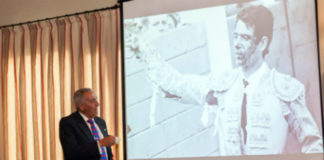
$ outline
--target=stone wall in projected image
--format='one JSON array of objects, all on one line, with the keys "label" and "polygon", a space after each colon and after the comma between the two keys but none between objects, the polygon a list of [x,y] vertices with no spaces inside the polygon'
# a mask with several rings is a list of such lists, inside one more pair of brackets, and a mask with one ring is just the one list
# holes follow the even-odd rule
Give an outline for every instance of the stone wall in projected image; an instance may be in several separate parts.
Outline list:
[{"label": "stone wall in projected image", "polygon": [[[149,158],[172,157],[208,155],[217,152],[217,146],[214,139],[211,135],[213,131],[213,127],[209,126],[205,127],[201,124],[200,118],[202,113],[203,107],[199,106],[189,105],[179,103],[173,100],[162,98],[160,93],[157,93],[158,96],[153,100],[157,103],[154,118],[155,123],[151,125],[150,113],[152,102],[152,84],[147,81],[143,64],[135,62],[129,62],[126,69],[127,77],[127,86],[133,86],[137,88],[127,88],[127,107],[128,123],[132,129],[128,136],[128,146],[132,150],[128,150],[128,158]],[[152,43],[158,50],[162,51],[161,56],[176,69],[182,73],[193,74],[205,74],[209,73],[208,54],[206,36],[201,26],[189,25],[175,30],[161,36],[153,41]],[[146,94],[135,94],[137,89],[143,91],[147,91]],[[204,148],[198,152],[196,148]]]}]

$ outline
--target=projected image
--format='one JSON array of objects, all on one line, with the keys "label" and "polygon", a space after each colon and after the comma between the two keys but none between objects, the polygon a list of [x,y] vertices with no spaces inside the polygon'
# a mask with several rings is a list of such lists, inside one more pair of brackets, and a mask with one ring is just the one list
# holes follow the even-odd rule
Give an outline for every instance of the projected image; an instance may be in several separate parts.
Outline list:
[{"label": "projected image", "polygon": [[290,1],[272,0],[265,0],[246,3],[237,3],[149,16],[128,19],[124,20],[125,57],[126,103],[127,123],[131,129],[127,136],[128,159],[136,159],[191,157],[231,156],[238,155],[257,155],[307,153],[323,153],[320,94],[314,2],[307,0]]}]

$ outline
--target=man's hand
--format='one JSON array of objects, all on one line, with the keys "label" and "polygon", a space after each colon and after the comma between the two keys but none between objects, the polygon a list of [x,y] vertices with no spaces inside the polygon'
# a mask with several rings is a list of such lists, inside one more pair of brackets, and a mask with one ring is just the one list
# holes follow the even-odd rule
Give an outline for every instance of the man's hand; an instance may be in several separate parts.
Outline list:
[{"label": "man's hand", "polygon": [[118,139],[118,138],[114,136],[108,135],[108,136],[100,140],[99,143],[101,147],[106,146],[104,147],[109,147],[116,144],[117,143],[118,143],[116,139]]},{"label": "man's hand", "polygon": [[206,97],[206,101],[208,104],[209,105],[218,105],[218,101],[216,97],[214,97],[214,91],[212,90],[210,90],[207,95]]},{"label": "man's hand", "polygon": [[131,130],[130,126],[128,124],[126,127],[126,133],[128,134]]}]

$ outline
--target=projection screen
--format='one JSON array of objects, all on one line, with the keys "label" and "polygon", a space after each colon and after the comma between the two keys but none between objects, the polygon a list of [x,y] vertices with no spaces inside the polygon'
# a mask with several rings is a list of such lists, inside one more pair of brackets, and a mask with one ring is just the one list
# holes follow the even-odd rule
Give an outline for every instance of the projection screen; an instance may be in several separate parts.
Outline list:
[{"label": "projection screen", "polygon": [[322,118],[316,19],[316,2],[312,0],[202,0],[135,0],[123,3],[124,25],[124,64],[126,125],[131,129],[127,134],[127,159],[226,159],[231,160],[240,159],[252,160],[257,159],[323,159]]}]

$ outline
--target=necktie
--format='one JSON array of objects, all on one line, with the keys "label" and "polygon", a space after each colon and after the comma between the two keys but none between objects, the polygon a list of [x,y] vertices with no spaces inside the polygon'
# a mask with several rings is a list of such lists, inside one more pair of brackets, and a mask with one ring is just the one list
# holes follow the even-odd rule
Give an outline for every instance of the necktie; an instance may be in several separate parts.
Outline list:
[{"label": "necktie", "polygon": [[[99,141],[100,140],[99,135],[99,133],[97,129],[94,124],[94,121],[91,119],[87,120],[88,124],[89,122],[91,126],[91,130],[95,141]],[[100,147],[101,151],[100,160],[108,160],[106,152],[104,148],[105,147]]]},{"label": "necktie", "polygon": [[[247,96],[245,92],[244,92],[243,96],[242,105],[241,120],[241,125],[243,132],[244,140],[244,144],[246,144],[247,134],[246,127],[247,121],[246,112]],[[248,84],[248,82],[247,81],[243,79],[243,80],[244,87],[245,89]]]}]

